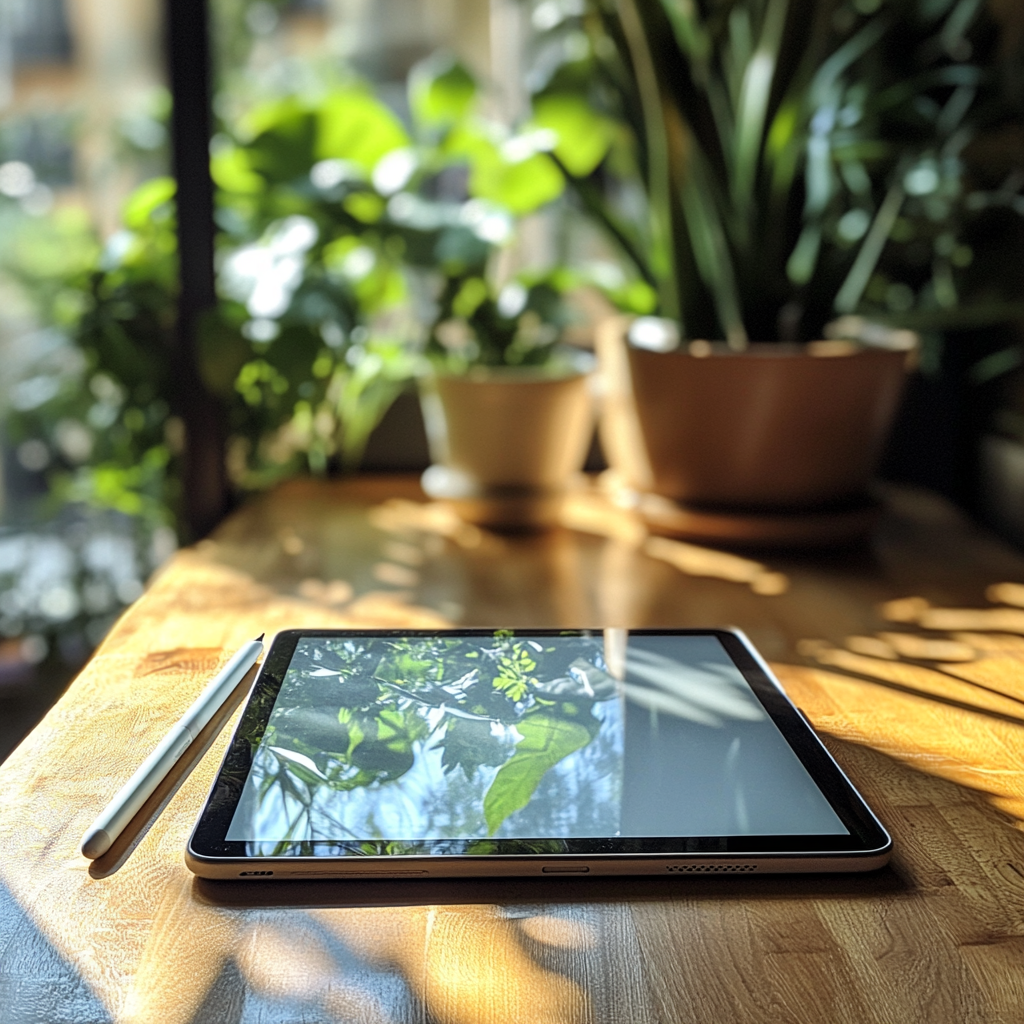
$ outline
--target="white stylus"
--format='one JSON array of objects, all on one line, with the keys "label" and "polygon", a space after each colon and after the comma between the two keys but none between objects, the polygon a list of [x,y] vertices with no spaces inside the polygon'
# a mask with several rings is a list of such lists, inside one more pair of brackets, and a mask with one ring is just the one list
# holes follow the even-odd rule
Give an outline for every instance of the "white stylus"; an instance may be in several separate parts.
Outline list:
[{"label": "white stylus", "polygon": [[264,650],[261,638],[251,641],[238,651],[204,690],[185,714],[113,798],[83,837],[81,851],[86,858],[94,859],[105,853],[193,741],[221,707]]}]

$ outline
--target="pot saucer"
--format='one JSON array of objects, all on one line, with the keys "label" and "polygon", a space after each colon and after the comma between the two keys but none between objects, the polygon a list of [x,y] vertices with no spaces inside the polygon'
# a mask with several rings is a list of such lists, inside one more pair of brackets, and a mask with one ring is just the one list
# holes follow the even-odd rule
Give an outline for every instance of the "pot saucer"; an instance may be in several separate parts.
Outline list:
[{"label": "pot saucer", "polygon": [[852,542],[864,536],[878,520],[882,511],[881,503],[866,495],[841,505],[815,509],[767,511],[711,509],[688,506],[654,494],[638,495],[636,510],[652,533],[707,543],[752,547],[818,547]]},{"label": "pot saucer", "polygon": [[468,474],[457,469],[434,463],[421,476],[421,486],[428,497],[448,503],[463,520],[475,525],[496,530],[517,531],[545,529],[558,523],[565,498],[565,491],[519,486],[483,486]]}]

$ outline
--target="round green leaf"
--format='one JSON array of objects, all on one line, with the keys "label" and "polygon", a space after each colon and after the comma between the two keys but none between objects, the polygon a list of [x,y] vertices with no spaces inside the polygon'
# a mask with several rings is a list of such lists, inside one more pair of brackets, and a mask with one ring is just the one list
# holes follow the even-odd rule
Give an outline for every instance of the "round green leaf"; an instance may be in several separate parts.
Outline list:
[{"label": "round green leaf", "polygon": [[229,147],[215,154],[211,160],[211,175],[216,185],[224,191],[236,194],[247,195],[258,194],[265,189],[265,179],[253,170],[246,150],[238,147]]},{"label": "round green leaf", "polygon": [[145,182],[134,191],[128,199],[123,209],[123,220],[126,227],[133,230],[139,230],[145,227],[155,211],[174,197],[177,185],[172,177],[158,177]]},{"label": "round green leaf", "polygon": [[465,67],[449,54],[437,54],[415,66],[409,76],[409,96],[411,109],[417,120],[426,125],[443,125],[459,121],[469,113],[476,99],[477,87],[475,80]]},{"label": "round green leaf", "polygon": [[507,162],[495,151],[492,157],[477,160],[472,166],[469,183],[470,192],[477,197],[498,203],[515,215],[524,215],[534,211],[561,195],[565,186],[565,180],[554,161],[545,153],[536,153],[522,161]]},{"label": "round green leaf", "polygon": [[410,140],[401,122],[386,106],[367,93],[356,88],[333,93],[325,99],[318,111],[316,154],[318,159],[341,159],[355,164],[370,173],[382,156],[394,150],[409,146]]},{"label": "round green leaf", "polygon": [[539,127],[554,132],[558,139],[553,152],[573,176],[584,177],[590,174],[605,157],[613,139],[614,127],[609,120],[596,113],[583,95],[564,94],[542,96],[534,102],[534,123]]}]

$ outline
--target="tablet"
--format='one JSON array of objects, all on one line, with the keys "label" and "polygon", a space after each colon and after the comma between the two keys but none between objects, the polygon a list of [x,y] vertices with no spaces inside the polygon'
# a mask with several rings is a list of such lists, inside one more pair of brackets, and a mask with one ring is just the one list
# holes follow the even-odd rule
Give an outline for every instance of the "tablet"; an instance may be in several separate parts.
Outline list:
[{"label": "tablet", "polygon": [[192,871],[207,878],[396,877],[569,874],[677,874],[864,871],[881,867],[890,857],[891,839],[742,634],[733,630],[290,630],[278,634],[270,648],[188,846],[185,860]]}]

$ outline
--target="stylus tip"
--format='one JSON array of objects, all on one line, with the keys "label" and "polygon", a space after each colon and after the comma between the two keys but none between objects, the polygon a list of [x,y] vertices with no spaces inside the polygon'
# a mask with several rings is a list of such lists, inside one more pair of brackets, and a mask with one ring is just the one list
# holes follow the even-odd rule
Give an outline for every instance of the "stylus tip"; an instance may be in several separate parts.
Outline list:
[{"label": "stylus tip", "polygon": [[255,642],[262,642],[265,636],[265,632],[261,633],[259,637],[257,637]]},{"label": "stylus tip", "polygon": [[81,849],[82,855],[89,859],[95,859],[108,851],[111,845],[111,840],[107,832],[101,829],[91,829],[83,838]]}]

